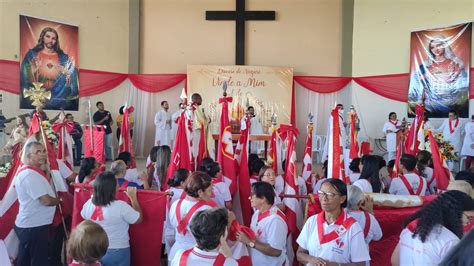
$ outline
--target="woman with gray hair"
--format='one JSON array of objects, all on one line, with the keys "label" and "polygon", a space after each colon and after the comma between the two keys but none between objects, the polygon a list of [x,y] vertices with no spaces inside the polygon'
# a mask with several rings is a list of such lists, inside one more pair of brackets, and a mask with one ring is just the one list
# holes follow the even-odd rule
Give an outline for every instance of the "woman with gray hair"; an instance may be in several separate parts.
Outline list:
[{"label": "woman with gray hair", "polygon": [[[135,187],[139,189],[142,188],[140,185],[134,182],[128,181],[125,177],[125,176],[127,172],[127,167],[126,163],[122,160],[116,160],[111,164],[110,169],[110,171],[114,174],[117,180],[117,183],[120,188],[125,189],[128,187]],[[149,186],[147,181],[146,183],[147,175],[142,173],[139,178],[144,181],[143,184],[143,188],[145,189],[149,189]]]},{"label": "woman with gray hair", "polygon": [[367,245],[373,240],[377,241],[382,238],[382,231],[380,226],[378,222],[373,214],[373,200],[370,196],[366,196],[359,187],[350,184],[347,188],[347,196],[348,196],[346,209],[348,214],[356,219],[360,226],[362,227],[365,241],[366,241]]}]

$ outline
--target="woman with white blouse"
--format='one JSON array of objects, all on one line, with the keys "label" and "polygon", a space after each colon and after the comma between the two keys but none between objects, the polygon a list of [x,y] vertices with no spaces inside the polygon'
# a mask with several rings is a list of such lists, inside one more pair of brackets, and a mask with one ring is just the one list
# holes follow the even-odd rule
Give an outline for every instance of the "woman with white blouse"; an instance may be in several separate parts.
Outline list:
[{"label": "woman with white blouse", "polygon": [[365,265],[370,259],[368,247],[364,239],[364,235],[360,226],[354,218],[347,214],[344,209],[347,203],[347,188],[343,181],[336,179],[326,179],[317,193],[321,203],[322,212],[309,218],[306,222],[297,240],[299,247],[297,253],[298,262],[308,265],[341,265],[345,264],[358,265]]}]

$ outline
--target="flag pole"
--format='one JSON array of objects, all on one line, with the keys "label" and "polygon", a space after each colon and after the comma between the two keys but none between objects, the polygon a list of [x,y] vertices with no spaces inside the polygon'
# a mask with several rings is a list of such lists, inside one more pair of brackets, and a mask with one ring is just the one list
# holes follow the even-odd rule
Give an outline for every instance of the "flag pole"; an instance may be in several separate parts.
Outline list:
[{"label": "flag pole", "polygon": [[90,140],[90,148],[93,152],[94,148],[93,133],[93,120],[91,106],[91,102],[89,97],[88,102],[88,106],[89,122]]}]

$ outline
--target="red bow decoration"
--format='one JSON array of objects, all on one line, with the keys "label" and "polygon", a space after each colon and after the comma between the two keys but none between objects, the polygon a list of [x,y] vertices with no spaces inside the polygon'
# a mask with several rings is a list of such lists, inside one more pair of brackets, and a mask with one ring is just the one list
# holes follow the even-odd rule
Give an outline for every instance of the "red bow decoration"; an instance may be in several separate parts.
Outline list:
[{"label": "red bow decoration", "polygon": [[62,122],[58,121],[54,123],[51,127],[51,128],[54,132],[59,133],[63,127],[64,127],[69,134],[70,134],[73,132],[74,128],[74,124],[66,119],[65,117]]},{"label": "red bow decoration", "polygon": [[290,132],[292,133],[295,138],[299,135],[299,131],[295,126],[291,125],[289,125],[281,124],[278,129],[277,131],[280,136],[282,140],[286,140],[286,139]]}]

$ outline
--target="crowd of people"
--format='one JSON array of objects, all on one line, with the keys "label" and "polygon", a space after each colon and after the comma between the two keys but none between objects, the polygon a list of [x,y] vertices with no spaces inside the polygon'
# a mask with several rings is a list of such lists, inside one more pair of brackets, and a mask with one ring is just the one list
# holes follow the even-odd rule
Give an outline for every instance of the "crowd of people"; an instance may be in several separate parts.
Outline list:
[{"label": "crowd of people", "polygon": [[[235,232],[236,208],[227,177],[222,174],[221,165],[209,157],[203,158],[195,171],[177,169],[170,179],[166,176],[171,159],[171,139],[164,130],[170,129],[174,115],[168,115],[168,102],[162,102],[163,109],[155,119],[157,126],[157,145],[151,148],[144,171],[139,171],[132,162],[134,158],[130,152],[121,152],[110,164],[108,169],[93,157],[81,158],[77,175],[61,163],[59,171],[68,184],[80,183],[93,185],[93,196],[82,206],[80,213],[84,221],[73,230],[67,244],[68,255],[72,260],[71,265],[131,265],[131,253],[128,225],[138,224],[144,219],[137,195],[137,189],[164,191],[170,196],[163,229],[162,252],[168,265],[237,265],[238,258],[233,258],[233,249],[237,242],[244,246],[253,265],[289,265],[293,247],[285,213],[287,207],[283,200],[286,183],[284,172],[276,173],[270,161],[266,161],[257,154],[250,154],[248,160],[251,193],[249,199],[252,212],[250,227],[241,226]],[[385,161],[383,157],[370,154],[351,160],[348,185],[339,179],[327,178],[327,161],[323,164],[321,173],[313,173],[307,181],[300,177],[295,179],[299,195],[316,194],[322,212],[307,218],[295,240],[297,247],[294,259],[303,264],[312,265],[340,265],[345,264],[362,265],[370,263],[369,242],[381,240],[384,233],[374,214],[374,201],[367,193],[387,193],[395,195],[438,195],[435,199],[424,206],[404,223],[399,242],[392,256],[392,263],[396,265],[452,264],[470,261],[463,236],[468,233],[467,239],[472,239],[474,208],[473,196],[474,172],[472,168],[458,173],[446,191],[439,190],[434,179],[431,155],[428,151],[421,151],[415,156],[406,153],[401,156],[396,174],[394,174],[395,160]],[[45,177],[46,149],[42,143],[29,140],[23,148],[22,165],[15,176],[14,183],[20,206],[14,229],[20,241],[20,249],[15,265],[52,265],[53,256],[46,243],[51,239],[48,229],[53,220],[55,207],[63,200],[53,192]],[[94,116],[95,123],[108,125],[107,136],[112,134],[110,112],[106,111],[102,102],[97,102],[98,112]],[[124,189],[131,203],[116,199],[118,189]],[[19,117],[17,135],[26,130],[26,122]],[[397,122],[383,129],[388,134],[396,133]],[[106,149],[107,158],[113,154]],[[282,160],[283,170],[286,163]]]}]

